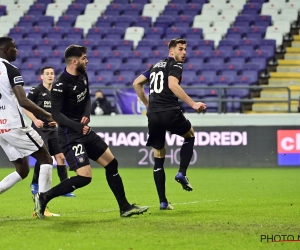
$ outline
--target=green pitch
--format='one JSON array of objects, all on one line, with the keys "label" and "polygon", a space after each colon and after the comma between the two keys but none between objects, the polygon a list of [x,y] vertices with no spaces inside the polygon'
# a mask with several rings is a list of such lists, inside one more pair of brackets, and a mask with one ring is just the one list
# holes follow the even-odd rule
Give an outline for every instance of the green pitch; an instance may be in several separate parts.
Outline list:
[{"label": "green pitch", "polygon": [[[120,169],[129,201],[141,205],[149,205],[151,209],[147,213],[129,218],[120,218],[116,203],[106,183],[104,171],[100,169],[94,169],[92,183],[88,186],[75,192],[77,198],[56,198],[49,203],[50,211],[61,214],[61,217],[55,217],[39,220],[31,217],[33,209],[29,186],[32,170],[29,177],[5,193],[0,196],[0,229],[1,235],[0,248],[5,250],[30,249],[54,250],[127,249],[139,250],[150,249],[248,249],[300,249],[300,242],[269,243],[261,242],[261,235],[291,235],[298,236],[300,232],[300,169],[293,168],[285,169],[194,169],[190,168],[188,174],[190,181],[194,188],[193,192],[186,192],[173,180],[177,169],[167,169],[167,194],[175,210],[171,211],[160,211],[153,179],[153,173],[151,169]],[[0,179],[13,170],[11,169],[0,169]],[[53,175],[53,184],[59,182],[55,169]]]}]

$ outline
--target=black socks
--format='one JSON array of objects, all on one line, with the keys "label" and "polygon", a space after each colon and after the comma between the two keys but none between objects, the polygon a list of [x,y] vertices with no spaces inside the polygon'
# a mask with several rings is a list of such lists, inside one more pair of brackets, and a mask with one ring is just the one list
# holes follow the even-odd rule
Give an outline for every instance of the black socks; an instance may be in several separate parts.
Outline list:
[{"label": "black socks", "polygon": [[105,167],[106,173],[106,177],[108,184],[114,195],[117,201],[121,211],[123,211],[127,210],[130,206],[126,198],[123,184],[122,180],[118,172],[118,162],[115,158]]},{"label": "black socks", "polygon": [[193,149],[194,145],[195,137],[190,137],[192,138],[186,138],[184,141],[180,151],[180,163],[179,172],[181,172],[185,177],[186,175],[186,171],[192,158],[193,154]]},{"label": "black socks", "polygon": [[166,175],[165,177],[164,164],[165,158],[154,158],[155,165],[154,166],[153,174],[156,187],[160,202],[168,202],[166,196],[165,187]]},{"label": "black socks", "polygon": [[68,178],[66,165],[57,165],[57,172],[61,182],[66,179]]},{"label": "black socks", "polygon": [[72,192],[76,189],[83,187],[87,185],[91,182],[92,178],[90,177],[78,176],[74,176],[69,178],[68,178],[63,181],[57,185],[53,187],[53,188],[46,192],[41,194],[43,198],[46,202],[48,202],[52,199],[59,196]]}]

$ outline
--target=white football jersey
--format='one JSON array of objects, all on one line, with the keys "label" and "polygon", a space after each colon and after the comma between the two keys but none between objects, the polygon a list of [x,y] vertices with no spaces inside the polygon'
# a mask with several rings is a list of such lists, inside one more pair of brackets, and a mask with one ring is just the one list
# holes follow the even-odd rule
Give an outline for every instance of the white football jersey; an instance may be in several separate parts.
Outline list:
[{"label": "white football jersey", "polygon": [[12,89],[18,85],[24,86],[24,82],[22,77],[18,69],[6,60],[0,57],[0,129],[4,129],[19,128],[27,126],[27,124],[23,117],[23,109],[19,104],[15,95]]}]

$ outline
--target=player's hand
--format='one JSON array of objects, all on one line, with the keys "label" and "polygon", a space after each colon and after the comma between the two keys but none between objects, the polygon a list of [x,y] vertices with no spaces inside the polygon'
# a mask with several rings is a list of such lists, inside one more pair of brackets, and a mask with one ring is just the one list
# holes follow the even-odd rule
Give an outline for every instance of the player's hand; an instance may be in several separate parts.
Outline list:
[{"label": "player's hand", "polygon": [[196,103],[191,107],[198,112],[204,111],[206,108],[206,104],[201,102],[198,102]]},{"label": "player's hand", "polygon": [[54,121],[52,121],[48,123],[48,126],[53,127],[57,125],[58,124]]},{"label": "player's hand", "polygon": [[84,116],[83,118],[82,116],[81,124],[87,125],[90,121],[89,118],[88,118]]},{"label": "player's hand", "polygon": [[83,134],[85,135],[89,133],[90,133],[91,129],[89,126],[84,126],[83,129]]},{"label": "player's hand", "polygon": [[44,124],[44,122],[38,119],[34,121],[34,123],[37,128],[42,128]]}]

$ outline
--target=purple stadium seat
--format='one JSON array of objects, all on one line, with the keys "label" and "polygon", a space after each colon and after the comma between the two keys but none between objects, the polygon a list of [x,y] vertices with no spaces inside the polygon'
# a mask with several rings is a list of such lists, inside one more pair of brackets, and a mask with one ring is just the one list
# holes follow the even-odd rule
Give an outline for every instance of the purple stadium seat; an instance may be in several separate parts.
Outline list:
[{"label": "purple stadium seat", "polygon": [[146,28],[150,28],[152,23],[152,19],[151,17],[141,16],[137,16],[135,19],[135,21],[134,26],[143,27],[146,29]]},{"label": "purple stadium seat", "polygon": [[248,15],[252,15],[256,16],[258,14],[257,11],[258,10],[248,9],[243,9],[241,13],[242,14]]},{"label": "purple stadium seat", "polygon": [[114,25],[115,25],[115,27],[127,28],[128,27],[132,26],[135,20],[135,17],[133,16],[121,16],[117,18]]},{"label": "purple stadium seat", "polygon": [[261,3],[247,3],[249,4],[245,4],[243,10],[251,10],[256,11],[256,15],[257,14],[260,12],[262,5]]},{"label": "purple stadium seat", "polygon": [[233,89],[227,89],[226,93],[227,97],[234,97],[243,98],[248,97],[250,93],[250,89],[245,89],[241,88],[235,89],[231,88]]},{"label": "purple stadium seat", "polygon": [[197,78],[198,82],[202,84],[211,84],[215,81],[216,77],[216,71],[214,70],[205,70],[201,71],[201,72],[199,76],[197,76]]},{"label": "purple stadium seat", "polygon": [[133,3],[135,4],[130,4],[124,5],[124,10],[123,15],[138,16],[139,16],[143,13],[142,12],[144,6],[145,5],[141,4]]},{"label": "purple stadium seat", "polygon": [[245,34],[246,34],[248,29],[247,28],[243,26],[238,26],[240,27],[232,27],[227,30],[227,34],[239,34],[243,36]]},{"label": "purple stadium seat", "polygon": [[157,47],[158,41],[156,40],[142,39],[144,40],[140,40],[138,44],[138,48],[141,47],[150,47],[152,50],[156,45]]},{"label": "purple stadium seat", "polygon": [[235,84],[246,84],[250,85],[256,83],[258,80],[258,71],[252,70],[243,70],[241,74],[242,75],[238,75],[235,80]]},{"label": "purple stadium seat", "polygon": [[237,21],[239,20],[235,21],[233,25],[236,27],[243,27],[247,28],[250,27],[251,22],[247,21]]},{"label": "purple stadium seat", "polygon": [[243,58],[231,58],[229,62],[228,62],[223,65],[223,70],[232,70],[236,71],[238,70],[242,70],[245,64],[245,59]]},{"label": "purple stadium seat", "polygon": [[164,29],[168,28],[168,27],[172,26],[176,18],[176,16],[158,16],[154,24],[154,27],[160,27]]},{"label": "purple stadium seat", "polygon": [[27,15],[20,17],[19,21],[17,25],[19,27],[31,27],[35,25],[36,25],[37,19],[35,16]]},{"label": "purple stadium seat", "polygon": [[105,15],[112,15],[116,16],[121,15],[124,9],[124,5],[122,4],[112,4],[108,5],[105,11]]},{"label": "purple stadium seat", "polygon": [[245,38],[246,39],[261,40],[263,37],[263,35],[259,33],[248,33]]},{"label": "purple stadium seat", "polygon": [[231,52],[231,57],[234,58],[245,58],[245,59],[249,58],[253,55],[254,51],[252,47],[247,46],[247,48],[244,48],[236,50]]},{"label": "purple stadium seat", "polygon": [[135,71],[131,69],[125,69],[122,67],[121,69],[120,67],[119,74],[117,75],[124,77],[128,77],[129,80],[130,78],[130,82],[132,85],[132,83],[136,77]]},{"label": "purple stadium seat", "polygon": [[110,85],[113,86],[118,86],[116,87],[122,86],[131,85],[135,77],[135,76],[128,75],[124,74],[124,75],[113,76],[111,80],[111,81]]},{"label": "purple stadium seat", "polygon": [[62,58],[56,58],[58,57],[54,58],[56,57],[50,57],[52,58],[47,58],[45,63],[51,66],[54,65],[61,65],[63,63],[61,59]]},{"label": "purple stadium seat", "polygon": [[186,85],[188,85],[195,81],[197,78],[196,71],[183,71],[182,76],[182,83]]},{"label": "purple stadium seat", "polygon": [[37,0],[36,3],[37,4],[43,4],[48,5],[49,3],[53,3],[53,0]]},{"label": "purple stadium seat", "polygon": [[49,29],[50,28],[45,27],[41,27],[35,26],[36,27],[32,27],[28,29],[27,35],[34,34],[39,34],[43,36],[47,34]]},{"label": "purple stadium seat", "polygon": [[204,63],[202,58],[194,58],[192,59],[197,59],[197,63],[193,63],[192,61],[194,60],[189,60],[189,62],[187,63],[185,63],[184,68],[185,71],[193,71],[198,72],[203,69],[202,68],[202,67]]},{"label": "purple stadium seat", "polygon": [[82,3],[86,5],[86,4],[94,2],[93,0],[76,0],[72,3]]},{"label": "purple stadium seat", "polygon": [[52,16],[46,16],[42,15],[44,16],[39,17],[38,24],[37,22],[38,26],[43,27],[49,27],[53,26],[54,22],[54,17]]},{"label": "purple stadium seat", "polygon": [[107,58],[111,58],[113,57],[118,58],[125,59],[129,53],[130,52],[125,51],[121,51],[116,50],[108,52]]},{"label": "purple stadium seat", "polygon": [[36,3],[38,4],[34,4],[30,6],[27,14],[30,15],[32,14],[33,15],[37,16],[44,15],[47,7],[47,5],[42,3]]},{"label": "purple stadium seat", "polygon": [[218,76],[217,76],[215,80],[212,84],[214,86],[219,85],[217,86],[226,85],[224,86],[229,85],[233,82],[234,79],[234,76],[226,75],[220,75]]},{"label": "purple stadium seat", "polygon": [[234,48],[238,46],[239,42],[239,40],[227,39],[223,39],[219,42],[219,46],[233,46]]},{"label": "purple stadium seat", "polygon": [[254,19],[255,24],[258,22],[262,22],[260,21],[268,23],[270,26],[272,22],[272,17],[267,15],[258,15],[256,16],[255,17],[255,21]]},{"label": "purple stadium seat", "polygon": [[201,4],[200,2],[198,3],[189,3],[191,4],[184,5],[184,7],[182,11],[182,15],[191,16],[189,17],[194,17],[196,15],[200,14],[202,7],[204,3],[203,3],[204,1],[203,0]]},{"label": "purple stadium seat", "polygon": [[249,3],[257,3],[262,4],[268,1],[266,0],[249,0]]},{"label": "purple stadium seat", "polygon": [[262,37],[264,35],[266,31],[266,27],[264,26],[252,26],[254,27],[249,27],[247,31],[247,34],[253,34],[251,33],[257,34],[261,34]]},{"label": "purple stadium seat", "polygon": [[273,57],[275,53],[274,48],[272,47],[270,47],[270,49],[261,50],[261,49],[255,51],[255,52],[252,56],[252,58],[262,58],[269,59]]},{"label": "purple stadium seat", "polygon": [[227,33],[226,35],[226,39],[235,40],[239,41],[240,40],[242,39],[242,35],[237,33]]},{"label": "purple stadium seat", "polygon": [[86,6],[86,4],[82,3],[72,3],[74,4],[70,4],[67,9],[65,14],[68,15],[72,15],[77,16],[83,14]]},{"label": "purple stadium seat", "polygon": [[15,28],[11,28],[8,35],[10,36],[14,34],[21,34],[22,36],[22,37],[26,35],[27,35],[28,29],[27,27],[13,27]]},{"label": "purple stadium seat", "polygon": [[187,30],[186,28],[186,33],[185,37],[187,40],[192,39],[194,39],[201,40],[203,36],[203,33],[202,29],[196,28],[188,28]]},{"label": "purple stadium seat", "polygon": [[28,33],[27,35],[27,39],[33,39],[37,41],[39,41],[43,39],[44,35],[41,33]]},{"label": "purple stadium seat", "polygon": [[103,15],[105,16],[100,16],[97,20],[95,24],[95,26],[100,28],[101,29],[106,28],[108,31],[108,27],[109,28],[114,25],[115,21],[115,17],[110,15]]},{"label": "purple stadium seat", "polygon": [[189,52],[189,56],[187,57],[192,58],[208,58],[212,52],[212,48],[208,47],[199,47],[197,48],[199,49],[195,50]]},{"label": "purple stadium seat", "polygon": [[210,57],[219,58],[228,58],[231,54],[232,50],[233,51],[232,47],[227,46],[225,47],[220,47],[216,50],[214,50],[214,53],[210,55]]},{"label": "purple stadium seat", "polygon": [[242,15],[238,15],[235,19],[235,21],[242,22],[246,22],[250,23],[250,25],[253,23],[256,17],[256,16],[251,15],[241,14]]},{"label": "purple stadium seat", "polygon": [[193,4],[201,4],[202,5],[206,3],[208,1],[204,0],[190,0],[189,2]]},{"label": "purple stadium seat", "polygon": [[266,66],[267,66],[266,61],[266,59],[264,58],[252,58],[251,61],[246,64],[245,63],[244,69],[250,70],[254,70],[259,71],[265,70]]},{"label": "purple stadium seat", "polygon": [[240,40],[239,43],[239,47],[242,46],[250,46],[255,48],[255,47],[259,45],[260,41],[259,39],[242,39],[244,40]]},{"label": "purple stadium seat", "polygon": [[152,27],[145,29],[145,34],[147,39],[149,35],[159,35],[160,39],[164,34],[164,29],[160,27]]},{"label": "purple stadium seat", "polygon": [[201,47],[205,47],[203,46],[207,47],[211,47],[213,50],[214,46],[214,41],[210,40],[201,40],[198,42],[198,46]]},{"label": "purple stadium seat", "polygon": [[113,76],[103,75],[95,75],[90,78],[89,77],[89,81],[90,85],[95,85],[102,86],[109,85],[111,81],[112,77]]},{"label": "purple stadium seat", "polygon": [[64,16],[60,16],[56,24],[56,26],[61,27],[73,27],[75,23],[77,16],[73,15],[62,15]]},{"label": "purple stadium seat", "polygon": [[46,38],[44,39],[39,41],[37,45],[40,46],[44,46],[42,45],[48,46],[55,47],[53,46],[57,45],[58,42],[57,39]]},{"label": "purple stadium seat", "polygon": [[165,32],[165,39],[169,40],[175,38],[175,37],[179,38],[179,37],[183,38],[185,33],[185,29],[184,28],[176,27],[169,27],[171,28],[167,28]]},{"label": "purple stadium seat", "polygon": [[[226,103],[226,112],[240,112],[241,110],[241,101],[240,103],[241,96],[240,98],[239,94],[243,94],[247,93],[245,91],[243,92],[244,91],[234,90],[237,92],[232,92],[233,94],[235,93],[236,95],[237,96],[232,96],[232,99],[238,100],[236,101],[230,101]],[[248,91],[249,93],[249,90]]]},{"label": "purple stadium seat", "polygon": [[56,39],[57,38],[53,38],[53,35],[57,37],[58,36],[60,36],[60,38],[66,33],[66,29],[65,27],[61,27],[57,26],[55,27],[49,28],[48,31],[47,37],[50,38]]},{"label": "purple stadium seat", "polygon": [[223,66],[224,62],[224,59],[222,58],[210,58],[208,62],[204,64],[203,65],[203,70],[221,70]]}]

